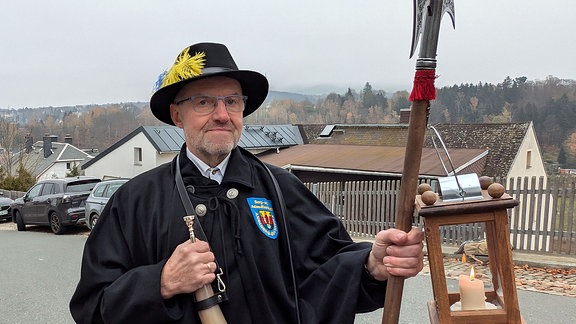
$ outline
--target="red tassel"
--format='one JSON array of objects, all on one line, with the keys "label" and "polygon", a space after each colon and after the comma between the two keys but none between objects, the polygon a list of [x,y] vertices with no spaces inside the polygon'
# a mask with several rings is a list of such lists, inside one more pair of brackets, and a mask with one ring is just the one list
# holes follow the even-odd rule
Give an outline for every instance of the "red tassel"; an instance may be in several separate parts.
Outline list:
[{"label": "red tassel", "polygon": [[436,90],[434,85],[434,81],[436,77],[435,70],[417,70],[415,74],[414,83],[412,91],[409,98],[410,101],[425,100],[432,100],[436,99]]}]

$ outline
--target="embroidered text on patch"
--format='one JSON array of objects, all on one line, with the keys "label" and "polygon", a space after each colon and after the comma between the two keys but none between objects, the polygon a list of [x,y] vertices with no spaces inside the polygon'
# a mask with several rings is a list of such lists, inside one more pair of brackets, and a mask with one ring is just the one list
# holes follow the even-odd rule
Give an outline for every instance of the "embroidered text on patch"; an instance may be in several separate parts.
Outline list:
[{"label": "embroidered text on patch", "polygon": [[268,237],[272,239],[276,239],[278,235],[278,226],[275,218],[274,211],[272,207],[272,203],[270,200],[263,198],[247,198],[248,203],[253,216],[255,222],[259,229],[263,233]]}]

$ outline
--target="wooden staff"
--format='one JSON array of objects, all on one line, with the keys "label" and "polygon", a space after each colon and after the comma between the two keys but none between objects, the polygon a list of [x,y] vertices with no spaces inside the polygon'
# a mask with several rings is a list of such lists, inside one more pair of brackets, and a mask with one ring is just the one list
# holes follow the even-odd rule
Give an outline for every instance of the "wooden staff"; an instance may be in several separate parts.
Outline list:
[{"label": "wooden staff", "polygon": [[[201,323],[206,324],[226,324],[227,322],[218,304],[215,304],[214,306],[198,311]],[[211,285],[209,283],[198,290],[194,293],[196,301],[199,302],[205,300],[214,296],[215,295]],[[192,215],[190,216],[184,216],[183,218],[187,225],[190,233],[190,240],[195,243],[195,236],[193,228],[194,216]]]},{"label": "wooden staff", "polygon": [[[450,13],[454,26],[454,9],[453,0],[414,0],[414,24],[411,53],[411,57],[417,45],[420,34],[423,35],[419,56],[417,62],[413,88],[410,97],[412,103],[409,122],[407,143],[400,189],[398,207],[395,228],[408,232],[411,228],[423,145],[429,113],[430,101],[435,99],[436,95],[434,83],[436,63],[436,53],[440,21],[445,11]],[[382,324],[398,324],[404,283],[404,277],[389,276],[388,280],[382,320]]]}]

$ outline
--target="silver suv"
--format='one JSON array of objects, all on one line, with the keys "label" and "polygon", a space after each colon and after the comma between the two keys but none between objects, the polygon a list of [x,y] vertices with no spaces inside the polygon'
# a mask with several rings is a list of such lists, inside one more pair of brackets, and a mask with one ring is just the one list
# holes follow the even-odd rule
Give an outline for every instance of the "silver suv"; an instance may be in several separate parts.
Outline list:
[{"label": "silver suv", "polygon": [[94,227],[102,211],[107,203],[109,199],[116,190],[126,182],[129,180],[127,179],[114,179],[112,180],[105,180],[97,184],[92,191],[86,201],[85,207],[86,223],[87,227],[91,229]]}]

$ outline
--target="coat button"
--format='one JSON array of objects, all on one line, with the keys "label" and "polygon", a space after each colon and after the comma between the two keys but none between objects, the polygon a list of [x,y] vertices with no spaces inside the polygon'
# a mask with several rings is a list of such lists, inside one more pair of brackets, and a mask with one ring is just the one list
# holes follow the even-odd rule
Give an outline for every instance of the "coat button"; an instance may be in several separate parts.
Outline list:
[{"label": "coat button", "polygon": [[207,211],[206,205],[202,204],[199,204],[195,207],[195,211],[196,215],[201,216],[205,216]]},{"label": "coat button", "polygon": [[239,193],[238,189],[232,188],[228,190],[226,195],[229,199],[233,199],[237,197]]}]

